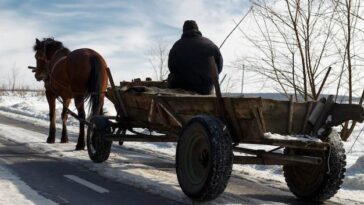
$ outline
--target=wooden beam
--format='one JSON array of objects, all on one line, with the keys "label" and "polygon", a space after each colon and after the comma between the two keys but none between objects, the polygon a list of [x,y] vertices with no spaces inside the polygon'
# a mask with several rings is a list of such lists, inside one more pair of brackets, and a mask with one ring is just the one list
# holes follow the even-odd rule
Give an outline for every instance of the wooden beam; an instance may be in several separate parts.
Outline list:
[{"label": "wooden beam", "polygon": [[125,141],[136,142],[177,142],[177,138],[176,136],[172,136],[166,135],[159,136],[149,135],[151,136],[145,135],[132,135],[114,134],[108,134],[103,136],[104,139],[110,141],[120,141],[127,142]]},{"label": "wooden beam", "polygon": [[159,97],[155,97],[154,99],[160,108],[164,110],[168,115],[169,116],[181,127],[185,124],[182,118],[181,118],[176,114],[174,110],[166,101]]},{"label": "wooden beam", "polygon": [[107,73],[113,94],[115,98],[116,102],[114,102],[114,105],[118,113],[121,117],[122,119],[126,119],[128,116],[125,105],[124,104],[120,95],[119,91],[116,90],[116,87],[111,73],[109,68],[106,68]]},{"label": "wooden beam", "polygon": [[320,157],[305,156],[295,155],[290,155],[282,154],[278,153],[268,152],[264,150],[256,150],[244,148],[236,147],[232,150],[239,153],[243,153],[251,155],[256,155],[255,157],[251,158],[246,158],[246,156],[234,156],[234,164],[236,158],[238,163],[239,162],[243,164],[249,163],[248,164],[254,163],[255,164],[264,164],[275,165],[273,164],[279,165],[287,163],[296,163],[317,164],[321,164],[322,162],[322,158]]},{"label": "wooden beam", "polygon": [[318,165],[322,164],[322,159],[319,157],[304,156],[292,155],[287,155],[271,153],[267,153],[265,154],[257,157],[249,156],[234,156],[234,164],[251,164],[272,165],[288,165],[307,164],[311,164]]}]

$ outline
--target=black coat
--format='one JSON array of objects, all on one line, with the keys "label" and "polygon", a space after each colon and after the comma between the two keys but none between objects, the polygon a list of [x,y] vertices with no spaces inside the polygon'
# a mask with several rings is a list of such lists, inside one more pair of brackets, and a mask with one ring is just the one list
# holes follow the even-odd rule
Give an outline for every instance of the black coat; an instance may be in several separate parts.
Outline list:
[{"label": "black coat", "polygon": [[213,87],[213,82],[210,76],[211,71],[208,65],[208,57],[214,56],[218,69],[218,73],[222,72],[223,60],[219,49],[212,41],[207,38],[203,37],[199,31],[194,30],[183,33],[182,37],[173,46],[169,54],[168,66],[171,74],[168,77],[168,82],[169,88],[179,88],[194,91],[200,94],[210,94]]}]

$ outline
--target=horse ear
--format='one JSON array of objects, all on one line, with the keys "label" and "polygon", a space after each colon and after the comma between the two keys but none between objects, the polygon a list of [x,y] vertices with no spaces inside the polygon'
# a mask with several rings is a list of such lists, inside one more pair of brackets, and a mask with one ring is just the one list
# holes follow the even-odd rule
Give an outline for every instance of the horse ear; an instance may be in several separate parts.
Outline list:
[{"label": "horse ear", "polygon": [[36,44],[39,44],[40,42],[40,41],[37,37],[36,39]]}]

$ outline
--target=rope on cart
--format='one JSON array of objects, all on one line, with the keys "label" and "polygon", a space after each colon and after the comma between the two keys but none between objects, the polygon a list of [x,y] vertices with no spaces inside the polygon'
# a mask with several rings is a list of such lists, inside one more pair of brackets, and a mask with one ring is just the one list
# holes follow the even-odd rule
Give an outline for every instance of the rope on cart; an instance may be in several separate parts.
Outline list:
[{"label": "rope on cart", "polygon": [[329,151],[327,161],[327,167],[328,169],[326,173],[329,174],[331,170],[330,169],[330,164],[331,150],[332,146],[331,148],[331,144],[329,144]]}]

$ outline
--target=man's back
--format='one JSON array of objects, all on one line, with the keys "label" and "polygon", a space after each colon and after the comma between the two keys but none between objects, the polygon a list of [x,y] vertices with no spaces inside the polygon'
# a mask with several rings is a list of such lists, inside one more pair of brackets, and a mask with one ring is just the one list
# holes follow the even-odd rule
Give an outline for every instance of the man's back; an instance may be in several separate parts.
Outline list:
[{"label": "man's back", "polygon": [[186,30],[184,24],[184,32],[180,40],[177,41],[173,46],[169,54],[169,60],[168,65],[171,73],[168,79],[170,89],[171,88],[179,88],[194,91],[200,94],[210,94],[212,87],[212,80],[210,76],[210,69],[208,63],[208,57],[214,56],[220,73],[222,69],[222,58],[218,47],[210,40],[202,36],[201,32],[192,25],[192,29]]}]

